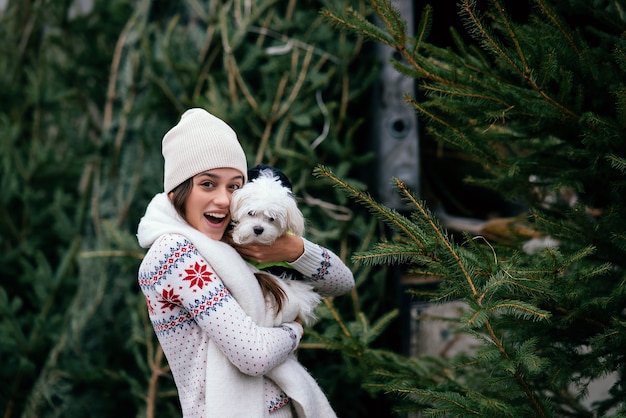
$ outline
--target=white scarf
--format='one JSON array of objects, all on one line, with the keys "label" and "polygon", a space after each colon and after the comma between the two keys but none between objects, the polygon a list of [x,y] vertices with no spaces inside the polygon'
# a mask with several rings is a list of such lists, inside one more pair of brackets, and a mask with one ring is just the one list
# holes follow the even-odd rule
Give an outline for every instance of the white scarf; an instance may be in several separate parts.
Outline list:
[{"label": "white scarf", "polygon": [[[257,269],[244,261],[234,248],[223,242],[211,239],[185,222],[178,214],[165,193],[160,193],[153,198],[139,224],[137,236],[140,246],[148,249],[161,235],[173,233],[185,236],[208,262],[238,303],[257,325],[265,327],[277,326],[281,323],[293,321],[297,315],[310,315],[319,301],[319,296],[310,290],[308,286],[299,282],[278,280],[288,297],[281,314],[276,317],[274,312],[268,308],[257,280],[253,273]],[[222,417],[245,418],[266,417],[270,414],[265,406],[263,382],[263,376],[249,376],[242,373],[228,360],[215,344],[210,341],[207,351],[206,400],[205,409],[207,417]],[[298,417],[332,418],[336,416],[323,393],[315,381],[293,354],[267,374],[287,395],[293,403]]]}]

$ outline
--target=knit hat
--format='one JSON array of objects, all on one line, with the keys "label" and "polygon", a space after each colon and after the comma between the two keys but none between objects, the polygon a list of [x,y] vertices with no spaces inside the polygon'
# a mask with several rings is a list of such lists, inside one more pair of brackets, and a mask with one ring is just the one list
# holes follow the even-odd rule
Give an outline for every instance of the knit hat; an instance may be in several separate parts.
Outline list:
[{"label": "knit hat", "polygon": [[186,180],[202,172],[217,168],[234,168],[242,173],[245,182],[247,178],[247,163],[245,154],[233,129],[220,119],[200,108],[194,108],[186,111],[176,125],[165,134],[162,143],[162,153],[165,161],[164,170],[164,191],[169,192]]}]

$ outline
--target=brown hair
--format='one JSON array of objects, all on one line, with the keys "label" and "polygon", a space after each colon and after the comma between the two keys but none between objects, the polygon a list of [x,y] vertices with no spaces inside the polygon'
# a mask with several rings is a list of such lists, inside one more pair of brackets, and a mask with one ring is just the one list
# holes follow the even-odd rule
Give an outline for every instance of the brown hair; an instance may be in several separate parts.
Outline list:
[{"label": "brown hair", "polygon": [[[276,278],[272,275],[261,271],[261,272],[254,273],[263,293],[264,297],[271,296],[276,305],[276,314],[281,311],[283,304],[287,300],[287,295],[279,284]],[[185,213],[185,203],[193,187],[193,178],[189,178],[179,185],[177,186],[168,194],[176,211],[182,218],[186,220]]]},{"label": "brown hair", "polygon": [[174,188],[168,195],[171,199],[173,205],[178,214],[184,219],[187,220],[185,215],[186,209],[185,204],[188,197],[193,187],[193,178],[189,178]]},{"label": "brown hair", "polygon": [[270,295],[274,301],[276,309],[276,315],[281,311],[283,304],[286,300],[287,296],[285,292],[278,282],[279,279],[275,278],[272,274],[263,271],[259,271],[254,273],[260,286],[264,296]]}]

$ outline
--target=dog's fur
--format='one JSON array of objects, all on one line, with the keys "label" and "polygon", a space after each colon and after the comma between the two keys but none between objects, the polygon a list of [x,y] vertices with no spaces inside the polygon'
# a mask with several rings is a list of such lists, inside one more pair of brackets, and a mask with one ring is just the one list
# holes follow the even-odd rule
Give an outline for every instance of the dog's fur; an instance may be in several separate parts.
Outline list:
[{"label": "dog's fur", "polygon": [[[273,244],[277,238],[287,233],[303,237],[305,226],[305,221],[294,196],[291,183],[284,173],[274,167],[263,165],[257,165],[248,171],[248,183],[234,193],[231,201],[232,239],[237,244],[245,244],[256,243],[267,245]],[[288,296],[290,309],[296,308],[298,312],[297,316],[308,326],[315,320],[314,310],[322,298],[315,292],[310,284],[297,280],[302,277],[297,271],[289,267],[277,266],[267,266],[254,274],[269,274],[280,280],[288,288],[286,292]],[[281,312],[284,317],[290,317],[293,313]]]},{"label": "dog's fur", "polygon": [[[302,236],[305,228],[305,222],[302,214],[298,207],[288,179],[282,180],[275,169],[266,166],[258,171],[258,176],[253,178],[243,187],[234,193],[231,203],[231,217],[233,222],[232,237],[234,242],[238,244],[248,244],[253,242],[270,245],[280,236],[286,233],[291,233],[297,236]],[[254,175],[256,167],[248,172]]]}]

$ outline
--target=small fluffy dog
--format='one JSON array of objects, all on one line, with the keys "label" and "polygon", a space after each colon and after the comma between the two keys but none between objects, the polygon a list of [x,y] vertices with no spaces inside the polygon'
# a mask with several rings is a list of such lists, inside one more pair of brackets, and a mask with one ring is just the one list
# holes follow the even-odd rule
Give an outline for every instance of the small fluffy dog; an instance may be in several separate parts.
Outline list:
[{"label": "small fluffy dog", "polygon": [[260,243],[270,245],[280,236],[286,233],[302,236],[304,232],[305,222],[291,189],[291,184],[285,175],[277,169],[266,165],[261,165],[250,169],[248,173],[249,181],[246,185],[233,194],[230,211],[233,222],[232,237],[234,242],[238,244]]},{"label": "small fluffy dog", "polygon": [[[297,205],[290,181],[282,171],[267,165],[257,165],[248,171],[248,183],[233,193],[230,209],[232,222],[231,236],[234,242],[238,244],[257,243],[267,245],[273,244],[277,238],[287,233],[302,237],[305,227],[305,220]],[[279,314],[288,320],[298,317],[308,326],[315,320],[314,310],[322,298],[315,292],[310,284],[297,280],[301,276],[285,262],[273,265],[257,266],[260,270],[254,274],[269,274],[280,281],[289,301]]]}]

